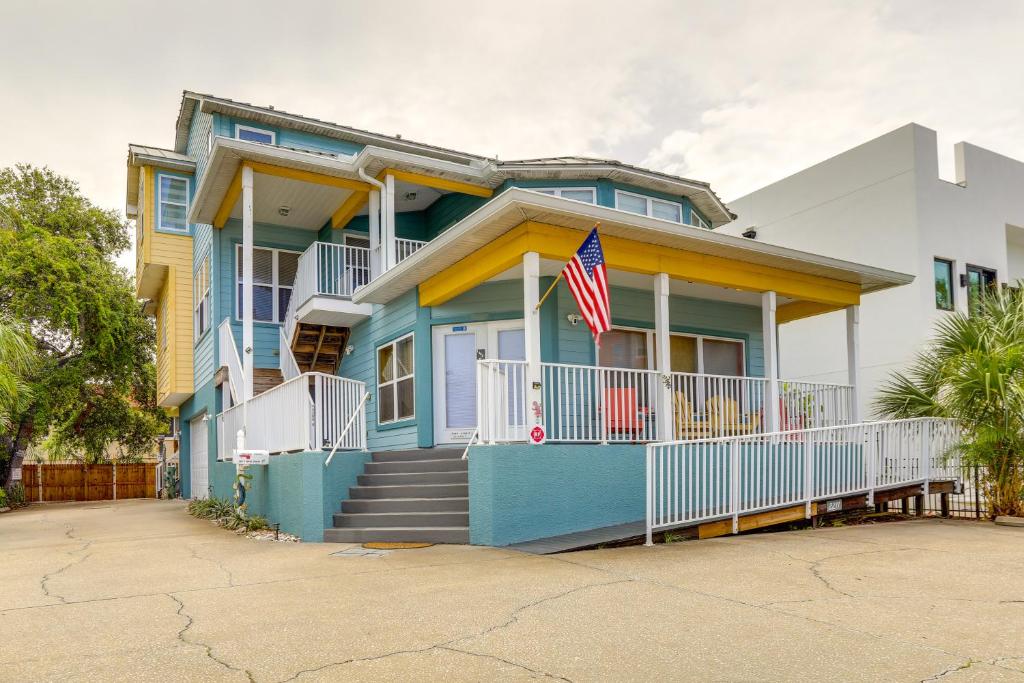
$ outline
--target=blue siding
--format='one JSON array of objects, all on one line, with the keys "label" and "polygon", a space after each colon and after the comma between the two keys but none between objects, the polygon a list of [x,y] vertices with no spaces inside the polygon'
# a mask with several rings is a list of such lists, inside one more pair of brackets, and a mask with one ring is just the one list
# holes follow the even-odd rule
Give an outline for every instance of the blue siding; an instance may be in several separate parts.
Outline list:
[{"label": "blue siding", "polygon": [[422,239],[431,240],[469,214],[486,203],[488,199],[476,196],[456,193],[450,193],[442,196],[424,211],[426,215],[425,235]]},{"label": "blue siding", "polygon": [[[198,224],[195,228],[193,255],[193,274],[197,271],[207,255],[211,255],[210,265],[211,287],[210,327],[201,338],[195,340],[193,365],[194,373],[194,379],[193,386],[198,387],[212,379],[215,368],[215,341],[216,333],[213,321],[214,301],[218,279],[216,275],[217,260],[213,248],[213,233],[212,226],[208,225]],[[198,302],[193,301],[193,307]]]},{"label": "blue siding", "polygon": [[217,115],[216,135],[234,138],[235,130],[235,123],[274,132],[276,136],[276,145],[311,151],[343,155],[355,155],[363,148],[361,144],[300,131],[224,115]]}]

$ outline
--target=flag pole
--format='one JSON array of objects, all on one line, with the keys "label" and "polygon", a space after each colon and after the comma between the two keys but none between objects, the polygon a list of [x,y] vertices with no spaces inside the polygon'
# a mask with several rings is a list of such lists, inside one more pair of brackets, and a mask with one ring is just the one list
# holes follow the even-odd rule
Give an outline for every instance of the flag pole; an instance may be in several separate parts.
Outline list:
[{"label": "flag pole", "polygon": [[[554,281],[539,300],[535,307],[534,311],[539,310],[541,306],[555,288],[560,280],[563,278],[564,268],[558,275]],[[593,230],[596,230],[600,226],[600,222],[595,223]]]}]

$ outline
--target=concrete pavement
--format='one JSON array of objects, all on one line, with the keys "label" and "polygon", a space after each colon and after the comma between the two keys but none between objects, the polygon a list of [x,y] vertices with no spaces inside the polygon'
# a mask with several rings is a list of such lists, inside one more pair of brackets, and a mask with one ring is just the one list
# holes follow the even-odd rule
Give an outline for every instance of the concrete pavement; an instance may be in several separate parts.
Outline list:
[{"label": "concrete pavement", "polygon": [[497,549],[450,545],[376,555],[333,555],[350,545],[261,543],[188,517],[179,501],[125,501],[42,506],[0,516],[0,680],[252,680],[256,681],[371,680],[694,680],[995,680],[1024,680],[1024,529],[937,519],[693,541],[653,548],[631,547],[540,557]]}]

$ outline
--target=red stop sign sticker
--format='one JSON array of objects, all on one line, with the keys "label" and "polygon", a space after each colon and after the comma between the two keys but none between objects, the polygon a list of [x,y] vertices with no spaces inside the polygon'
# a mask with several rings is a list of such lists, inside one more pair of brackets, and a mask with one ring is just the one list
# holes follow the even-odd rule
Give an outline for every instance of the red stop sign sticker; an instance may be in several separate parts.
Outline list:
[{"label": "red stop sign sticker", "polygon": [[529,434],[529,442],[537,445],[545,443],[546,435],[543,425],[535,425],[531,430]]}]

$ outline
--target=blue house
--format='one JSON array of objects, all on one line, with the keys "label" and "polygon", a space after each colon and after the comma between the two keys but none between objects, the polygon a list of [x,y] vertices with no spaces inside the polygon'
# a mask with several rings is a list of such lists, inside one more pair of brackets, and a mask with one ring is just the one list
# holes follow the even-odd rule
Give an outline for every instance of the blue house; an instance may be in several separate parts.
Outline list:
[{"label": "blue house", "polygon": [[[128,161],[128,213],[137,221],[137,291],[157,320],[158,400],[179,419],[182,487],[187,497],[229,496],[237,468],[231,458],[240,431],[246,448],[269,450],[270,465],[251,467],[250,508],[310,541],[418,540],[502,545],[644,518],[645,443],[729,437],[857,423],[857,306],[865,293],[910,282],[909,276],[717,233],[733,216],[708,184],[610,160],[570,157],[501,161],[209,95],[184,92],[171,149],[130,145]],[[805,384],[778,377],[776,325],[840,309],[847,310],[847,338],[821,342],[847,344],[853,370],[847,385]],[[590,230],[598,223],[608,267],[613,328],[596,346],[564,281],[555,279]]]}]

